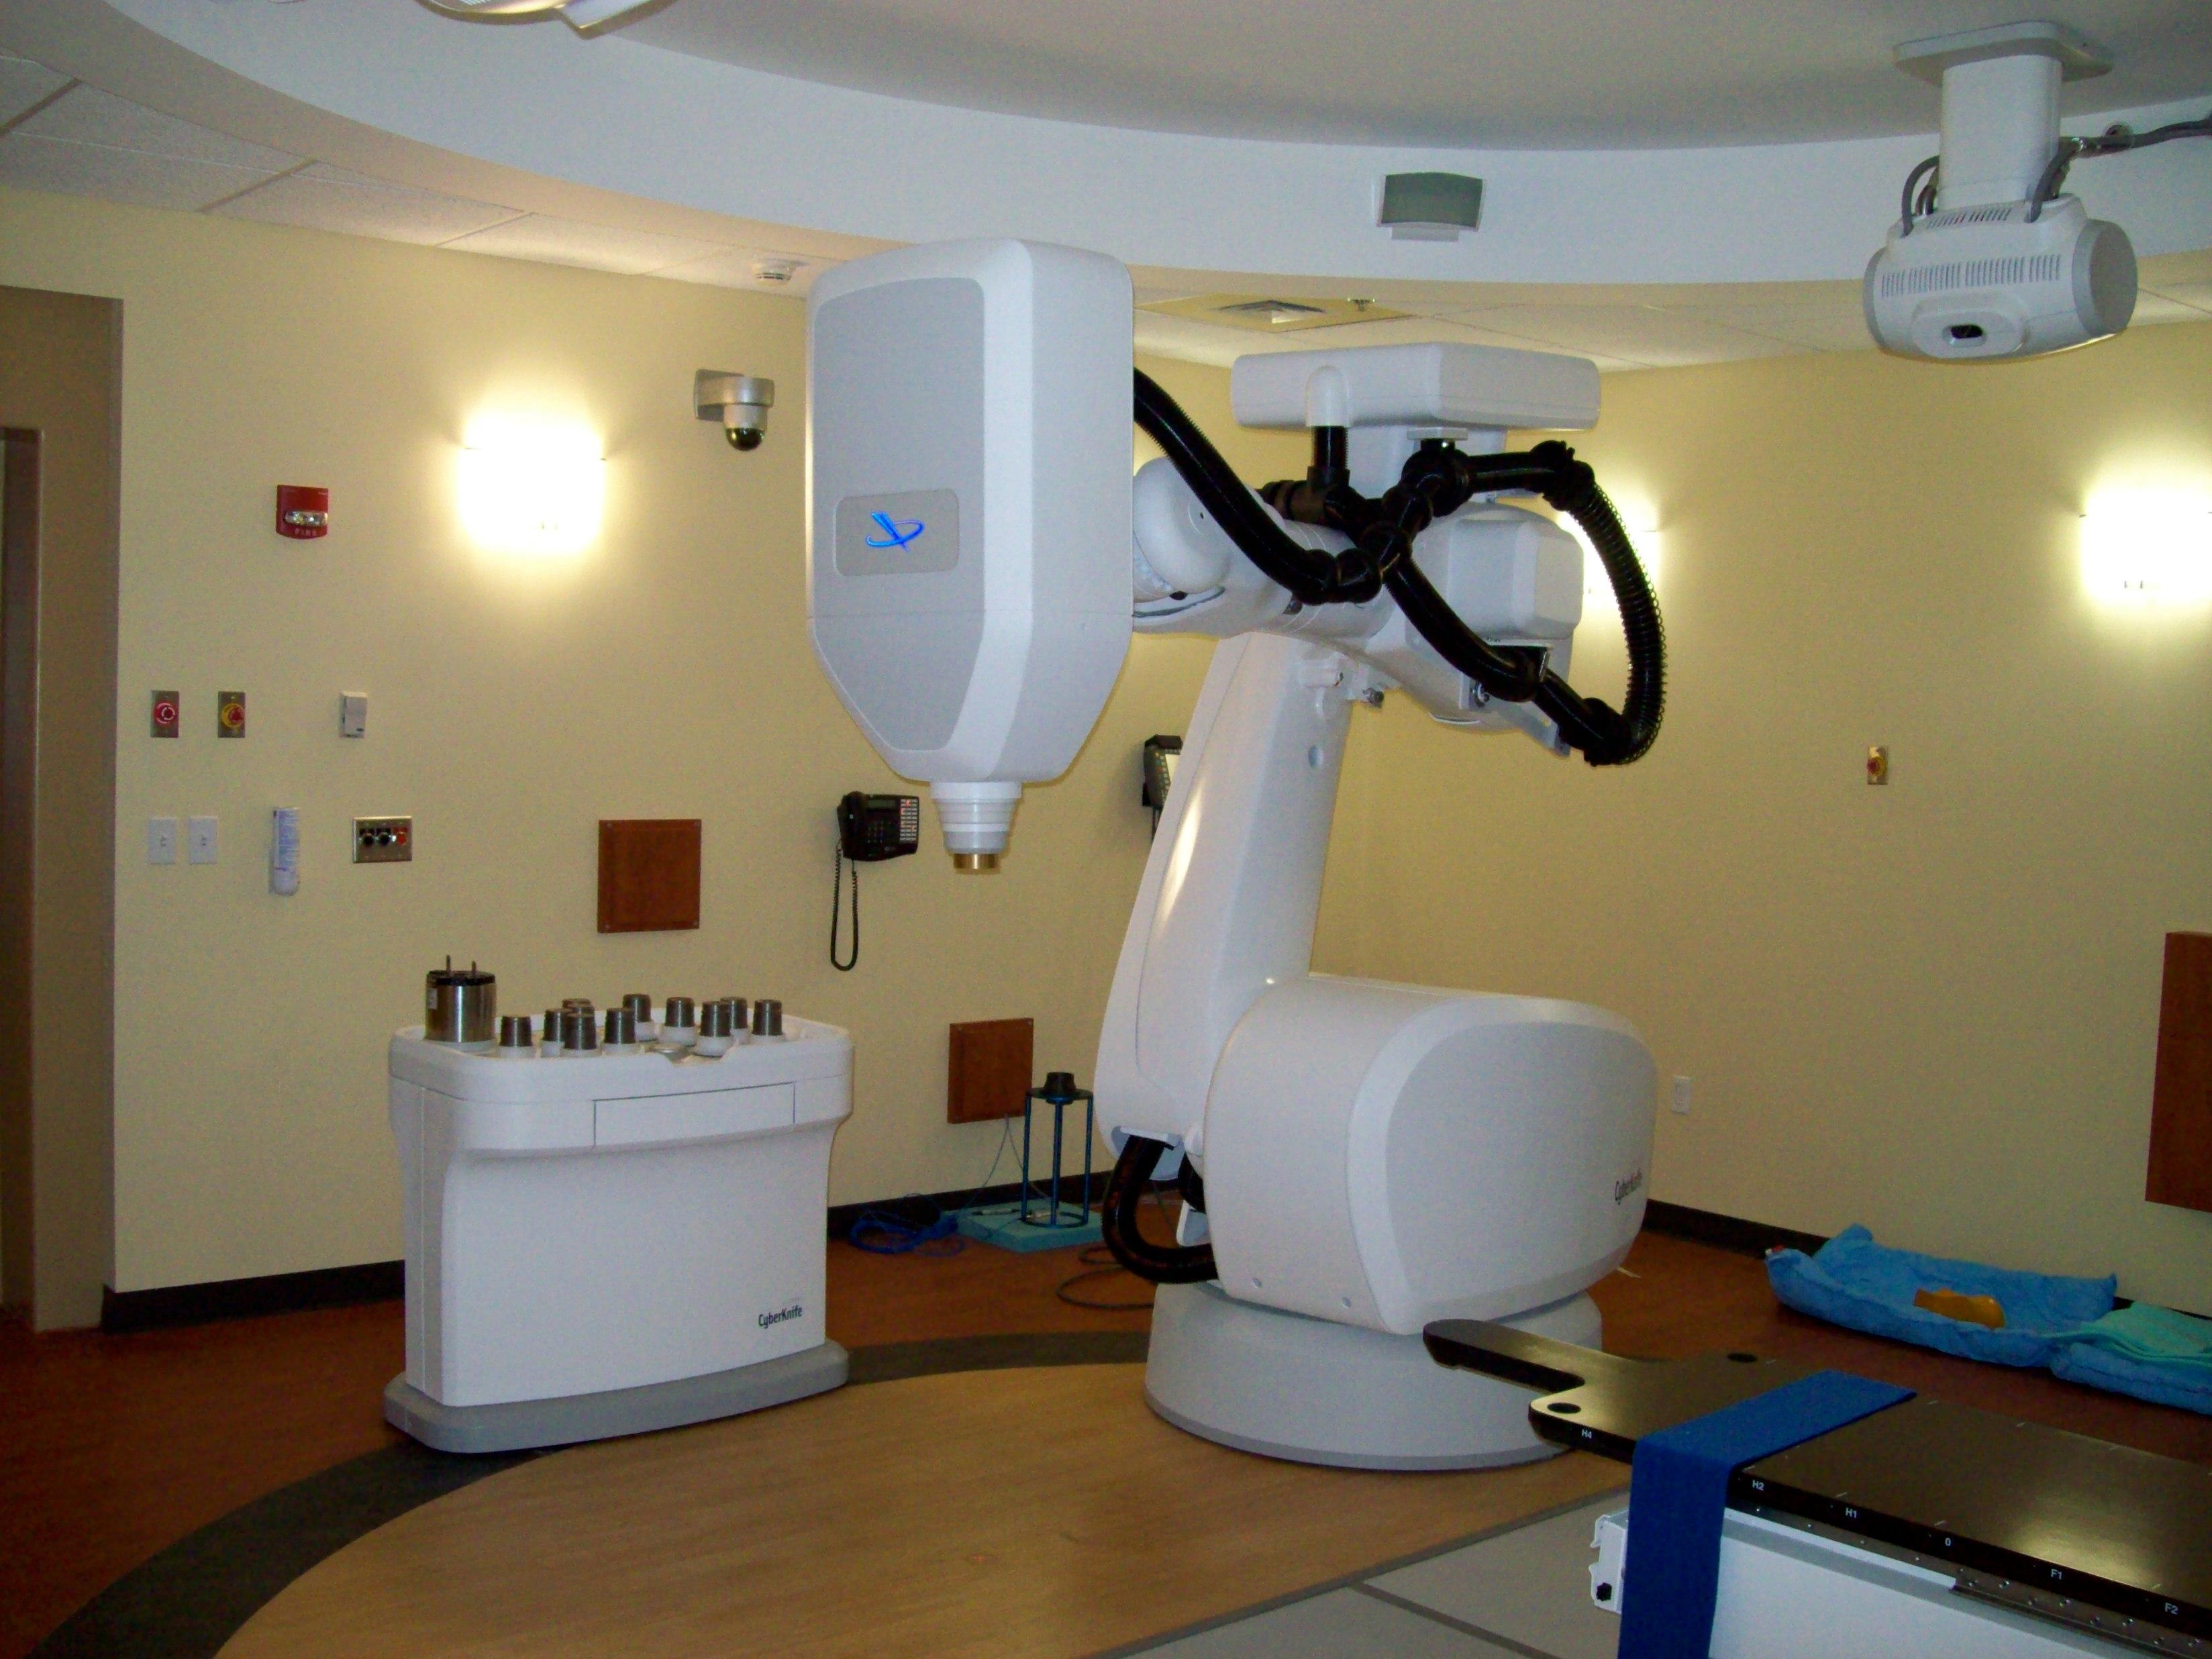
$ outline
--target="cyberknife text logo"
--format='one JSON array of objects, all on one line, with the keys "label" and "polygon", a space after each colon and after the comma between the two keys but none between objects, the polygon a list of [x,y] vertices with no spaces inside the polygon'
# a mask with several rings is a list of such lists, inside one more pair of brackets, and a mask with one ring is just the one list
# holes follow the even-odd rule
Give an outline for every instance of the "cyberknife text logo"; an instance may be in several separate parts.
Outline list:
[{"label": "cyberknife text logo", "polygon": [[926,525],[921,520],[900,520],[884,512],[872,514],[872,520],[882,534],[866,538],[865,544],[870,548],[882,550],[903,549],[925,533]]}]

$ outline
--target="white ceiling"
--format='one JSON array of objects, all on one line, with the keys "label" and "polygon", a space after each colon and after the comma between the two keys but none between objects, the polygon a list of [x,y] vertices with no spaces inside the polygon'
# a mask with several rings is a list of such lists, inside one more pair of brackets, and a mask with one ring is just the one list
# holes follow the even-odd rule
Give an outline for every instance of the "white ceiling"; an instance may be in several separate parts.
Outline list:
[{"label": "white ceiling", "polygon": [[[612,225],[401,185],[254,143],[146,107],[17,58],[0,56],[0,184],[517,258],[769,292],[799,293],[833,260],[747,245],[735,229],[726,240]],[[1576,287],[1451,282],[1387,282],[1367,285],[1366,295],[1412,316],[1279,337],[1139,310],[1134,321],[1140,349],[1223,365],[1250,351],[1441,339],[1573,352],[1614,371],[1868,348],[1856,283]],[[2212,321],[2212,252],[2150,260],[2137,322]],[[1293,298],[1331,292],[1321,280],[1225,274],[1209,283],[1139,288],[1139,304],[1219,289]],[[789,282],[763,281],[764,266],[793,270]]]},{"label": "white ceiling", "polygon": [[[586,222],[402,185],[243,141],[122,99],[24,59],[0,56],[0,183],[21,187],[604,270],[781,292],[803,288],[811,263],[775,251]],[[763,280],[763,265],[793,270],[794,281]]]},{"label": "white ceiling", "polygon": [[2068,88],[2067,112],[2083,114],[2194,96],[2212,87],[2212,15],[2203,0],[1090,0],[1078,5],[1024,0],[674,0],[623,29],[625,40],[787,76],[968,108],[1154,131],[1320,142],[1536,149],[1636,149],[1826,140],[1927,132],[1934,94],[1891,65],[1896,43],[2033,17],[2067,22],[2118,56],[2113,74]]},{"label": "white ceiling", "polygon": [[[0,0],[0,50],[264,147],[423,192],[709,246],[696,272],[728,272],[725,246],[847,259],[892,244],[1012,235],[1103,250],[1152,283],[1225,291],[1229,271],[1312,281],[1339,297],[1428,285],[1438,310],[1472,313],[1524,302],[1593,303],[1593,286],[1644,285],[1664,307],[1692,302],[1675,285],[1853,283],[1893,212],[1899,180],[1935,147],[1936,90],[1893,67],[1892,48],[1917,32],[1989,21],[2024,0],[661,0],[613,32],[585,38],[557,21],[494,24],[453,19],[414,0]],[[2196,88],[2184,98],[2070,111],[2071,130],[2195,118],[2212,101],[2203,0],[2038,0],[2108,38],[2121,68],[2075,91],[2093,103]],[[2197,146],[2175,144],[2077,169],[2070,184],[2094,216],[2118,222],[2148,257],[2212,250],[2212,179]],[[1481,228],[1457,242],[1400,241],[1375,224],[1384,173],[1442,169],[1483,179]],[[1060,110],[1120,86],[1155,100],[1118,109],[1130,121],[1280,124],[1351,108],[1361,143],[1161,131],[928,100],[934,94]],[[1663,360],[1788,331],[1715,314],[1659,340],[1632,313],[1638,349]],[[1422,99],[1461,131],[1497,131],[1497,148],[1382,142],[1420,129]],[[878,92],[723,59],[774,50],[779,64],[879,82]],[[670,249],[646,243],[616,267],[647,270]],[[1840,130],[1856,136],[1775,143],[1775,133]],[[1530,147],[1580,134],[1615,148]],[[307,185],[285,195],[332,204],[338,192]],[[609,261],[568,235],[561,256]],[[492,222],[483,246],[526,240]],[[976,79],[965,93],[935,78],[954,70]],[[1550,286],[1552,295],[1499,294],[1498,284]]]}]

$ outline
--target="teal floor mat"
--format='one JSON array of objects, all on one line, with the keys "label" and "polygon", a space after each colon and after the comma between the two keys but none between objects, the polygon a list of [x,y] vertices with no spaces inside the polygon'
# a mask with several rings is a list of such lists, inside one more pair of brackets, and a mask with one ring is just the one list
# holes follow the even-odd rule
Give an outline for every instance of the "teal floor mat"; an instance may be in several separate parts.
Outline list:
[{"label": "teal floor mat", "polygon": [[[1053,1227],[1041,1224],[1049,1207],[1042,1202],[1032,1205],[1030,1212],[1040,1218],[1038,1224],[1024,1223],[1020,1218],[1018,1206],[1012,1202],[966,1208],[954,1212],[961,1236],[1019,1253],[1089,1245],[1101,1243],[1101,1226],[1096,1212],[1085,1212],[1079,1224]],[[1060,1213],[1064,1223],[1072,1218],[1072,1206],[1063,1204]]]}]

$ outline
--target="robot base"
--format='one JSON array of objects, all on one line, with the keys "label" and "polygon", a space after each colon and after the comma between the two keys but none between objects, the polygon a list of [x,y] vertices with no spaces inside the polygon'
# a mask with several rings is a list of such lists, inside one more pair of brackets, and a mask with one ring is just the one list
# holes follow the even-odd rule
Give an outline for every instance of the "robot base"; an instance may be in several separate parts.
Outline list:
[{"label": "robot base", "polygon": [[[1528,1389],[1435,1363],[1419,1336],[1398,1336],[1239,1302],[1212,1283],[1158,1288],[1146,1370],[1146,1400],[1155,1413],[1188,1432],[1241,1450],[1302,1462],[1376,1470],[1443,1470],[1505,1466],[1548,1457],[1559,1449],[1539,1439],[1528,1425]],[[1591,1348],[1600,1346],[1601,1317],[1588,1295],[1577,1295],[1500,1322]]]},{"label": "robot base", "polygon": [[848,1352],[833,1340],[817,1346],[775,1359],[667,1382],[562,1397],[455,1407],[441,1404],[395,1376],[384,1392],[384,1415],[392,1425],[437,1451],[483,1454],[573,1443],[678,1427],[776,1406],[836,1389],[848,1380]]}]

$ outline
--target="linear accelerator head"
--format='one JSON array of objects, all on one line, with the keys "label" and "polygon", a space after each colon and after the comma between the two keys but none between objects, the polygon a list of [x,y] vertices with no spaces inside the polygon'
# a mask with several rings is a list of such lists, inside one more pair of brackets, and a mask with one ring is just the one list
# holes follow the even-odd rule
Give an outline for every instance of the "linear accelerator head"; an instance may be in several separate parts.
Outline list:
[{"label": "linear accelerator head", "polygon": [[817,281],[809,299],[810,627],[817,657],[847,709],[894,771],[931,784],[948,851],[965,867],[988,867],[1003,849],[1022,785],[1064,772],[1097,718],[1121,668],[1130,632],[1132,289],[1127,270],[1105,255],[1003,239],[906,248],[842,265]]}]

